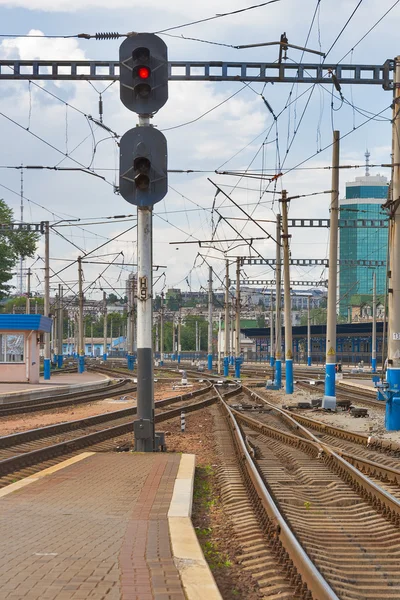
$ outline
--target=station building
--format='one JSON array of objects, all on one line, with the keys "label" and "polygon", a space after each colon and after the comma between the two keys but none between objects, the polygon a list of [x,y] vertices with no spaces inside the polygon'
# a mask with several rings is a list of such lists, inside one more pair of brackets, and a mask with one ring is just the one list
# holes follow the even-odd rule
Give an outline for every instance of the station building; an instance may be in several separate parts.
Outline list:
[{"label": "station building", "polygon": [[[355,181],[346,183],[346,197],[340,201],[340,220],[358,221],[367,220],[389,220],[380,206],[387,200],[389,186],[387,178],[380,175],[370,176],[368,167],[369,155],[367,150],[366,157],[367,170],[364,176],[356,177]],[[346,317],[354,305],[360,307],[364,302],[371,302],[372,296],[372,285],[373,271],[376,271],[377,291],[378,298],[385,294],[386,278],[386,267],[373,267],[358,265],[346,265],[342,263],[339,274],[339,309],[340,315]],[[366,261],[371,260],[386,261],[388,244],[388,227],[350,227],[341,226],[340,231],[339,254],[340,261],[351,259],[355,261]]]}]

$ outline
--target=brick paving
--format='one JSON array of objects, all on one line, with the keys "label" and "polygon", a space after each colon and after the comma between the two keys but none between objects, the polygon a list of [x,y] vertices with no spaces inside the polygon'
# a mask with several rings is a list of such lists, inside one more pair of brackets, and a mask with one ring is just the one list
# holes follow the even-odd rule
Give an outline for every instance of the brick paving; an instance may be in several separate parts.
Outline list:
[{"label": "brick paving", "polygon": [[184,600],[180,579],[171,554],[167,515],[181,456],[172,454],[122,454],[107,453],[95,455],[59,471],[5,497],[0,499],[0,600]]}]

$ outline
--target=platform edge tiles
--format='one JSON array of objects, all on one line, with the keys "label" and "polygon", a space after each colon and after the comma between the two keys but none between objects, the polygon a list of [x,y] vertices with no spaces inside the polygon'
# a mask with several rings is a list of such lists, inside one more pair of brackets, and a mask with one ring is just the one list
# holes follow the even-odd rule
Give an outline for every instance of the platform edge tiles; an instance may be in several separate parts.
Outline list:
[{"label": "platform edge tiles", "polygon": [[223,600],[210,569],[205,559],[196,535],[191,519],[195,466],[195,454],[182,454],[168,514],[171,546],[175,564],[178,570],[187,600],[204,600],[205,596],[209,600]]},{"label": "platform edge tiles", "polygon": [[22,488],[46,476],[52,475],[54,473],[76,463],[89,457],[95,454],[94,452],[85,452],[78,455],[53,466],[38,472],[31,476],[22,479],[6,486],[0,490],[0,498],[4,497],[9,494]]}]

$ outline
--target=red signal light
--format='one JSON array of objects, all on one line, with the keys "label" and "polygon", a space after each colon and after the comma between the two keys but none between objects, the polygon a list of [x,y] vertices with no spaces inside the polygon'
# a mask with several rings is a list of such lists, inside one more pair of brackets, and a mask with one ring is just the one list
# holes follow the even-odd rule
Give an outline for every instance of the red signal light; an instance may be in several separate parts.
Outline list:
[{"label": "red signal light", "polygon": [[150,70],[149,68],[145,66],[138,67],[137,74],[140,79],[148,79],[150,76]]}]

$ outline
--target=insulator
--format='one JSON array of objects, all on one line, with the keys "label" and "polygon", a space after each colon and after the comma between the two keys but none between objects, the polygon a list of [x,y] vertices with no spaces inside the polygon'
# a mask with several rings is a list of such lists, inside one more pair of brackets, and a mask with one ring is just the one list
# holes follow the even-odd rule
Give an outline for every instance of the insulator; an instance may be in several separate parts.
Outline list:
[{"label": "insulator", "polygon": [[108,40],[117,39],[122,36],[119,33],[115,32],[99,32],[95,34],[95,39],[98,40]]}]

